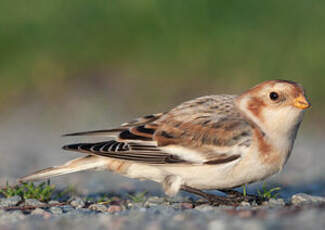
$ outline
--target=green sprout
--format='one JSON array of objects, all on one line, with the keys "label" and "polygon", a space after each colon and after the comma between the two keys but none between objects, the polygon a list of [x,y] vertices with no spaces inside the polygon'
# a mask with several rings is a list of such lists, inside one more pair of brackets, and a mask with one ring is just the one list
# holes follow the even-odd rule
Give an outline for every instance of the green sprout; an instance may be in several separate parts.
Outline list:
[{"label": "green sprout", "polygon": [[128,197],[135,203],[140,203],[145,201],[145,196],[147,193],[147,191],[143,191],[145,192],[137,193],[134,195],[130,195],[129,193]]},{"label": "green sprout", "polygon": [[243,190],[243,196],[246,197],[247,195],[247,184],[245,184],[242,186]]},{"label": "green sprout", "polygon": [[105,195],[105,194],[101,196],[97,201],[98,204],[109,204],[115,199],[111,198],[113,197],[109,198],[108,195]]},{"label": "green sprout", "polygon": [[257,190],[258,195],[263,198],[269,199],[273,198],[274,199],[278,197],[279,196],[279,192],[281,189],[281,187],[268,188],[266,182],[264,182],[262,186],[262,190]]},{"label": "green sprout", "polygon": [[48,183],[44,182],[38,185],[34,185],[32,182],[19,184],[20,185],[10,186],[8,182],[6,183],[6,187],[0,189],[0,193],[4,195],[7,198],[15,196],[20,196],[23,200],[30,199],[36,199],[42,201],[46,201],[50,200],[53,193],[55,189],[55,185],[50,185],[50,184],[49,180]]}]

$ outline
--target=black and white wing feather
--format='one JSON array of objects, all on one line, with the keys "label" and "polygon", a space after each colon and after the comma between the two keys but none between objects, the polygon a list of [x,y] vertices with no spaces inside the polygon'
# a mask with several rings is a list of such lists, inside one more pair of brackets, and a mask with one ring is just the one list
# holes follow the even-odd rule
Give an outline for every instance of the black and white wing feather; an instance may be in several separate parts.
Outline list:
[{"label": "black and white wing feather", "polygon": [[211,96],[199,98],[182,104],[167,113],[149,115],[124,124],[115,129],[94,131],[69,134],[65,136],[90,135],[109,135],[114,137],[114,140],[96,143],[83,143],[68,145],[63,147],[65,150],[76,151],[94,155],[150,164],[218,164],[230,162],[240,158],[242,154],[246,152],[249,147],[252,140],[252,128],[246,120],[239,114],[234,105],[234,96],[223,95],[221,96]]}]

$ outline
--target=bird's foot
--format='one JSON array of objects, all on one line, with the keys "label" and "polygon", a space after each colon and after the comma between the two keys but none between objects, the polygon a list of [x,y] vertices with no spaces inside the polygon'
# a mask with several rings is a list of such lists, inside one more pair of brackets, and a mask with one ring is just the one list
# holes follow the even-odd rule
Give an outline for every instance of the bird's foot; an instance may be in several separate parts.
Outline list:
[{"label": "bird's foot", "polygon": [[256,203],[260,205],[264,200],[265,202],[265,198],[256,195],[250,194],[246,194],[244,195],[243,193],[233,190],[221,190],[221,192],[225,193],[229,198],[233,198],[241,202],[248,202],[250,203],[255,201]]},{"label": "bird's foot", "polygon": [[211,194],[207,194],[205,198],[206,198],[210,205],[215,206],[225,205],[226,206],[239,206],[240,204],[243,200],[241,197],[237,197],[221,196]]},{"label": "bird's foot", "polygon": [[180,188],[183,190],[197,195],[202,197],[206,199],[210,205],[217,206],[223,205],[230,206],[239,206],[243,201],[248,202],[250,203],[255,201],[256,203],[260,205],[265,199],[255,195],[245,195],[237,191],[233,190],[222,190],[223,193],[227,194],[227,196],[220,196],[212,194],[209,194],[197,189],[187,186],[184,185]]}]

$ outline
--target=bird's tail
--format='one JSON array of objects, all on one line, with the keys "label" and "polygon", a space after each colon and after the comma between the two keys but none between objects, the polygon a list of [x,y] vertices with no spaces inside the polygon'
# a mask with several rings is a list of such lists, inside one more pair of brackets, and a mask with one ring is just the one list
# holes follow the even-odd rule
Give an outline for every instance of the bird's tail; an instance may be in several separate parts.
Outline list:
[{"label": "bird's tail", "polygon": [[100,160],[99,157],[88,155],[88,156],[75,159],[66,163],[65,164],[60,166],[56,166],[40,170],[23,177],[19,178],[18,181],[22,183],[24,182],[41,180],[48,179],[48,178],[76,172],[81,171],[93,169],[103,169],[107,166],[107,162],[103,160]]}]

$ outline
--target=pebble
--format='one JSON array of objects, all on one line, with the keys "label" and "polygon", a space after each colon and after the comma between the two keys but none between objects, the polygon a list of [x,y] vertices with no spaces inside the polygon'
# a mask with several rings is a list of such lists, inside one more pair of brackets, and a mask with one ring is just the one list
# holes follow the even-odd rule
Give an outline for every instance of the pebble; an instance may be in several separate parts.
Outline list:
[{"label": "pebble", "polygon": [[280,198],[278,199],[272,199],[274,198],[270,199],[268,202],[268,204],[270,207],[274,207],[285,206],[286,204],[284,200]]},{"label": "pebble", "polygon": [[123,208],[121,206],[117,205],[111,205],[107,208],[107,212],[112,213],[119,212],[123,210]]},{"label": "pebble", "polygon": [[70,212],[74,210],[74,208],[70,205],[65,205],[61,207],[64,213]]},{"label": "pebble", "polygon": [[49,204],[59,204],[60,202],[56,200],[52,200],[47,203]]},{"label": "pebble", "polygon": [[1,224],[6,223],[14,223],[20,220],[23,220],[27,217],[19,210],[15,210],[17,211],[5,212],[0,216],[0,222]]},{"label": "pebble", "polygon": [[48,219],[52,216],[51,213],[48,212],[40,208],[37,208],[31,212],[31,216],[32,215],[42,216],[44,219]]},{"label": "pebble", "polygon": [[81,208],[85,207],[85,202],[79,197],[74,198],[70,203],[71,205],[72,206],[76,208]]},{"label": "pebble", "polygon": [[291,199],[291,204],[300,206],[301,205],[312,204],[314,205],[325,204],[325,197],[315,196],[310,195],[303,193],[299,193],[294,195],[293,195]]},{"label": "pebble", "polygon": [[49,209],[51,213],[55,215],[59,215],[63,213],[63,210],[59,207],[52,207]]},{"label": "pebble", "polygon": [[139,209],[143,208],[144,207],[144,203],[138,203],[128,202],[127,205],[128,208]]},{"label": "pebble", "polygon": [[195,209],[196,210],[203,212],[206,212],[211,211],[215,208],[212,206],[207,204],[203,204],[203,205],[196,206]]},{"label": "pebble", "polygon": [[87,208],[80,208],[78,209],[74,209],[68,213],[69,215],[76,216],[88,216],[95,213],[95,212]]},{"label": "pebble", "polygon": [[160,205],[165,202],[165,198],[161,197],[153,196],[151,197],[150,197],[145,201],[144,206],[147,207],[151,207],[155,206]]},{"label": "pebble", "polygon": [[[235,208],[230,206],[216,207],[206,204],[199,205],[194,207],[190,201],[183,199],[183,202],[169,202],[163,197],[148,197],[145,203],[131,203],[130,208],[126,209],[125,205],[115,204],[108,205],[98,204],[93,204],[86,208],[81,202],[82,198],[75,197],[71,199],[69,205],[51,207],[47,209],[43,208],[38,208],[31,211],[30,215],[21,211],[10,211],[0,210],[0,230],[3,224],[12,223],[22,223],[23,218],[29,221],[23,221],[34,227],[33,222],[43,221],[50,224],[62,224],[62,218],[68,218],[71,223],[79,224],[82,229],[89,229],[90,226],[96,228],[104,228],[109,223],[113,226],[122,226],[130,224],[130,228],[125,229],[142,229],[149,230],[147,226],[156,227],[155,230],[170,228],[174,226],[183,226],[179,228],[192,230],[200,228],[205,229],[248,229],[255,230],[290,226],[292,222],[289,217],[296,220],[305,219],[300,223],[307,223],[312,221],[316,224],[315,218],[322,221],[325,217],[325,209],[320,206],[312,207],[309,209],[304,209],[294,206],[286,206],[284,199],[271,199],[262,206],[253,207],[247,203]],[[296,205],[301,204],[323,204],[325,198],[312,196],[305,194],[297,194],[292,197],[291,203]],[[286,221],[285,226],[276,221],[280,217]],[[31,199],[26,203],[35,205],[36,201]],[[49,201],[49,204],[55,204],[60,203],[57,201]],[[35,228],[31,227],[27,230]]]},{"label": "pebble", "polygon": [[101,212],[105,212],[109,209],[104,205],[100,204],[93,204],[88,207],[90,210]]},{"label": "pebble", "polygon": [[248,207],[252,205],[250,203],[246,201],[243,201],[239,204],[242,206]]},{"label": "pebble", "polygon": [[22,198],[19,196],[14,196],[12,197],[0,199],[0,207],[7,207],[16,206],[20,201],[21,203]]},{"label": "pebble", "polygon": [[194,207],[195,206],[191,203],[186,202],[182,203],[181,202],[180,207],[183,209],[193,209]]},{"label": "pebble", "polygon": [[24,203],[24,205],[33,206],[37,206],[44,205],[44,203],[36,199],[26,199]]}]

